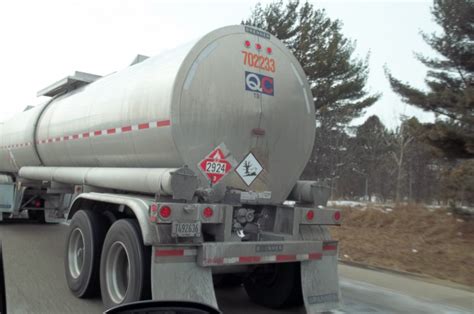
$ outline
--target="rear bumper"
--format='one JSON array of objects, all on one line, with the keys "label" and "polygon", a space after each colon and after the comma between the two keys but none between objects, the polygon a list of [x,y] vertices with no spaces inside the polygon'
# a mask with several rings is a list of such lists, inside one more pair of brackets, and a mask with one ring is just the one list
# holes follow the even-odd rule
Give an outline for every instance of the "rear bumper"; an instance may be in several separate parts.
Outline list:
[{"label": "rear bumper", "polygon": [[337,241],[263,241],[258,242],[214,242],[204,243],[196,247],[173,246],[175,247],[154,247],[154,263],[186,262],[195,261],[199,266],[204,267],[235,265],[246,265],[276,263],[307,261],[321,260],[324,256],[337,256],[338,245]]}]

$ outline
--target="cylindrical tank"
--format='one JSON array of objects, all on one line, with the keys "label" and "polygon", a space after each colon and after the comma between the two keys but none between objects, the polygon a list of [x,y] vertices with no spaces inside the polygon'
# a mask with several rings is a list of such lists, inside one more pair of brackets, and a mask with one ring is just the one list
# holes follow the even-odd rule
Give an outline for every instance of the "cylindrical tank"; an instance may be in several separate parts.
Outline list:
[{"label": "cylindrical tank", "polygon": [[[233,169],[218,183],[234,188],[259,192],[270,191],[272,202],[282,202],[290,192],[308,160],[314,142],[315,118],[311,92],[302,68],[292,54],[278,39],[263,31],[245,26],[229,26],[213,31],[196,42],[154,57],[102,78],[90,84],[59,97],[47,103],[21,113],[0,126],[0,172],[17,173],[22,166],[173,168],[186,165],[199,176],[201,186],[212,185],[198,164],[223,143],[228,151],[227,160],[236,160]],[[235,171],[236,167],[251,152],[263,169],[252,182],[246,181]]]}]

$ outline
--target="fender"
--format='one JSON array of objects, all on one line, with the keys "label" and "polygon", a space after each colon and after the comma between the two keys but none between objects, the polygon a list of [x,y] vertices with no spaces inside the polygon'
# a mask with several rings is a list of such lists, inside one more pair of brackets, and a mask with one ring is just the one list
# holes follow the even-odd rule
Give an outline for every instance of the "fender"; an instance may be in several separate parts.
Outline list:
[{"label": "fender", "polygon": [[82,208],[83,203],[88,201],[97,202],[127,206],[131,209],[136,217],[140,227],[145,245],[151,245],[156,244],[159,242],[155,232],[153,226],[149,221],[149,207],[153,201],[153,198],[143,196],[135,196],[116,194],[89,192],[87,193],[83,193],[79,195],[72,201],[67,218],[67,220],[70,220],[76,212]]}]

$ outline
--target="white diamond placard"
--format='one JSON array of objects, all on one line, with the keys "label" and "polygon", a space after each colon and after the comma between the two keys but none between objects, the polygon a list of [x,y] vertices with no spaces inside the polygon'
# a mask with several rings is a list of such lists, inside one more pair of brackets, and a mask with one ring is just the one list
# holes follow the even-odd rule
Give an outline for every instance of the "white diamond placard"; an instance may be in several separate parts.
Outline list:
[{"label": "white diamond placard", "polygon": [[238,174],[245,183],[249,187],[263,170],[262,166],[252,153],[249,153],[242,161],[236,169],[237,174]]}]

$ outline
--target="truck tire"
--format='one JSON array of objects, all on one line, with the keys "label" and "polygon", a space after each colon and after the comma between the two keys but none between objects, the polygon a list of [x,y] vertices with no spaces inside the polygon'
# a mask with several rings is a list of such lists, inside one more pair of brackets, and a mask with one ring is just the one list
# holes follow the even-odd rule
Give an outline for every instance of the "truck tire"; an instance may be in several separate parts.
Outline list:
[{"label": "truck tire", "polygon": [[241,286],[243,281],[243,276],[239,274],[215,274],[217,275],[213,275],[213,279],[214,287],[219,288],[228,288]]},{"label": "truck tire", "polygon": [[249,297],[254,303],[271,308],[285,308],[285,307],[301,305],[303,301],[302,298],[301,284],[300,263],[280,263],[278,264],[270,264],[259,266],[244,280],[244,287]]},{"label": "truck tire", "polygon": [[66,238],[65,259],[65,273],[68,286],[71,291],[76,297],[83,298],[98,296],[100,292],[99,286],[100,282],[100,256],[107,229],[109,225],[106,219],[98,213],[88,210],[80,210],[74,214],[69,227],[68,234]]},{"label": "truck tire", "polygon": [[122,219],[117,221],[112,225],[107,234],[105,239],[101,257],[100,274],[100,284],[103,304],[107,309],[118,305],[142,300],[149,299],[151,295],[150,268],[151,256],[151,249],[143,244],[143,239],[137,222],[133,219]]}]

